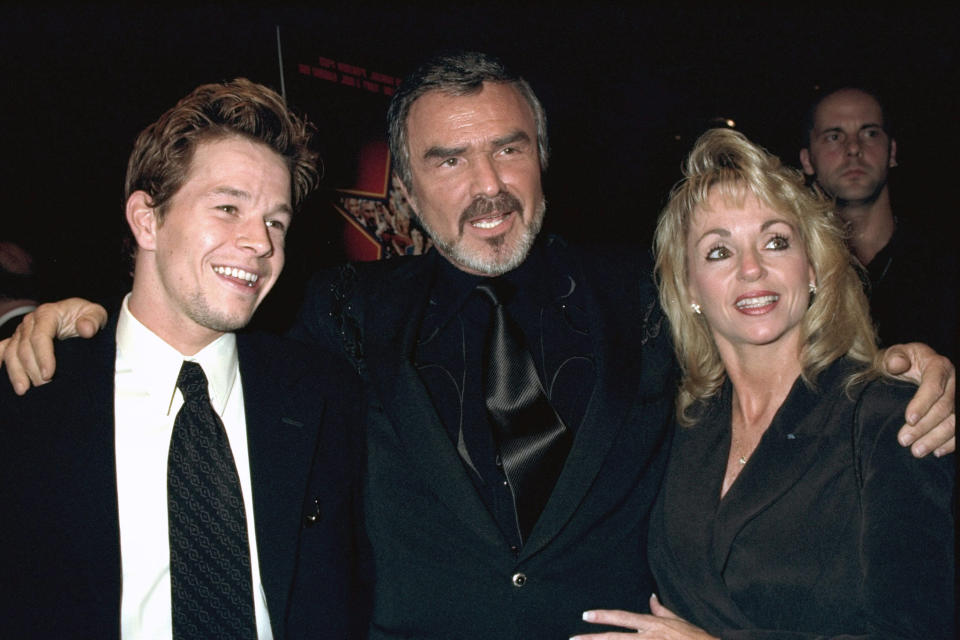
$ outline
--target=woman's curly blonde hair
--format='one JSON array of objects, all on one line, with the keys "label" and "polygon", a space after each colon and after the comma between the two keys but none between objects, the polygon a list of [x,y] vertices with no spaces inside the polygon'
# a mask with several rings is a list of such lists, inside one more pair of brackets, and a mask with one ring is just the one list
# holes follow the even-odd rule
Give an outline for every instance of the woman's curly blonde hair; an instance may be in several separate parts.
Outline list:
[{"label": "woman's curly blonde hair", "polygon": [[709,195],[715,191],[728,201],[739,203],[751,195],[772,209],[786,216],[797,229],[799,238],[816,275],[817,290],[801,323],[801,377],[812,387],[819,373],[838,357],[847,356],[865,363],[866,370],[847,382],[876,374],[877,350],[875,332],[855,260],[846,248],[843,228],[829,199],[806,186],[802,175],[740,133],[729,129],[710,129],[699,138],[684,164],[684,177],[671,191],[668,203],[660,215],[653,241],[661,304],[669,320],[682,375],[676,406],[679,423],[690,425],[694,420],[691,409],[698,401],[715,395],[725,379],[725,370],[705,317],[692,313],[687,281],[687,236],[693,217],[707,206]]}]

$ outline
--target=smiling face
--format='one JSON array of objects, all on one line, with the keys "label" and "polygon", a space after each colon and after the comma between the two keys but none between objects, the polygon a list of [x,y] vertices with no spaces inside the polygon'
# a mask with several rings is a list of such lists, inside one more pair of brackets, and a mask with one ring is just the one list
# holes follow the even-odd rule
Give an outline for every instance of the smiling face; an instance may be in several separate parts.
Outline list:
[{"label": "smiling face", "polygon": [[285,233],[292,216],[290,171],[281,156],[265,145],[237,136],[199,143],[196,147],[186,180],[165,207],[161,222],[144,191],[134,192],[127,202],[127,216],[139,244],[130,310],[138,320],[186,355],[191,355],[223,333],[244,327],[283,269]]},{"label": "smiling face", "polygon": [[777,344],[799,352],[799,327],[809,303],[809,282],[815,282],[814,270],[808,260],[798,233],[788,217],[769,208],[752,195],[747,195],[740,204],[728,201],[713,189],[707,201],[707,206],[695,213],[686,240],[689,301],[699,303],[721,354],[741,351],[757,345]]},{"label": "smiling face", "polygon": [[521,94],[511,85],[487,82],[477,94],[455,96],[437,91],[428,92],[413,103],[407,122],[413,193],[404,193],[440,252],[460,269],[472,273],[496,275],[510,271],[522,263],[542,224],[546,205],[542,192],[536,126],[532,110]]},{"label": "smiling face", "polygon": [[868,204],[876,200],[886,187],[889,168],[895,165],[896,144],[883,129],[883,113],[880,104],[869,94],[852,88],[837,92],[825,98],[816,109],[813,129],[810,134],[809,148],[801,150],[801,160],[805,173],[815,176],[817,183],[829,194],[844,204]]}]

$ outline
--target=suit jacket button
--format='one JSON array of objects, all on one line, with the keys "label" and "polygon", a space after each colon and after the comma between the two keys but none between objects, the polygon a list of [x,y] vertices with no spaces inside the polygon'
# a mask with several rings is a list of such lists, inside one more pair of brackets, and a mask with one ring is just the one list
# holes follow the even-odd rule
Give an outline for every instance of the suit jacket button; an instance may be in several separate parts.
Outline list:
[{"label": "suit jacket button", "polygon": [[512,582],[515,587],[520,588],[524,586],[527,582],[527,577],[524,573],[518,572],[512,576]]},{"label": "suit jacket button", "polygon": [[320,517],[320,509],[319,500],[318,498],[314,500],[313,508],[311,512],[305,514],[303,518],[303,526],[308,527],[314,525],[318,521]]}]

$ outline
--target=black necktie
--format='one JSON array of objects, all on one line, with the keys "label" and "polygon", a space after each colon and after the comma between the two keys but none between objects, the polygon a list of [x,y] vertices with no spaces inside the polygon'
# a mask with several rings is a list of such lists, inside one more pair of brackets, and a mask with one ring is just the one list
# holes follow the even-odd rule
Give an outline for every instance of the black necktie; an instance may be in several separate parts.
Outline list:
[{"label": "black necktie", "polygon": [[257,636],[254,610],[248,537],[243,498],[236,468],[223,425],[210,404],[205,374],[199,363],[184,361],[177,382],[185,401],[175,419],[168,457],[168,505],[173,634],[175,640],[191,638],[239,638],[255,640]]},{"label": "black necktie", "polygon": [[492,317],[484,350],[485,387],[484,392],[485,402],[494,432],[494,438],[513,497],[521,539],[526,540],[543,509],[560,474],[571,445],[571,435],[548,401],[541,384],[530,352],[525,348],[522,331],[508,315],[502,304],[504,281],[493,280],[477,285],[477,289],[493,303]]}]

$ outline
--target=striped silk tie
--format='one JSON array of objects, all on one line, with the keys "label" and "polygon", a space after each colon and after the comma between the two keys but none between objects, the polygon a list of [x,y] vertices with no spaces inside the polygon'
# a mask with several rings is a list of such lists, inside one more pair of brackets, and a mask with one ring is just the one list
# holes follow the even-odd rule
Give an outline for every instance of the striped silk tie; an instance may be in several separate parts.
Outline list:
[{"label": "striped silk tie", "polygon": [[484,350],[484,399],[493,429],[494,438],[513,497],[521,540],[527,540],[550,495],[563,467],[572,442],[571,434],[548,401],[529,350],[525,347],[522,331],[507,313],[502,303],[508,283],[496,279],[479,284],[477,288],[493,305],[491,321]]}]

